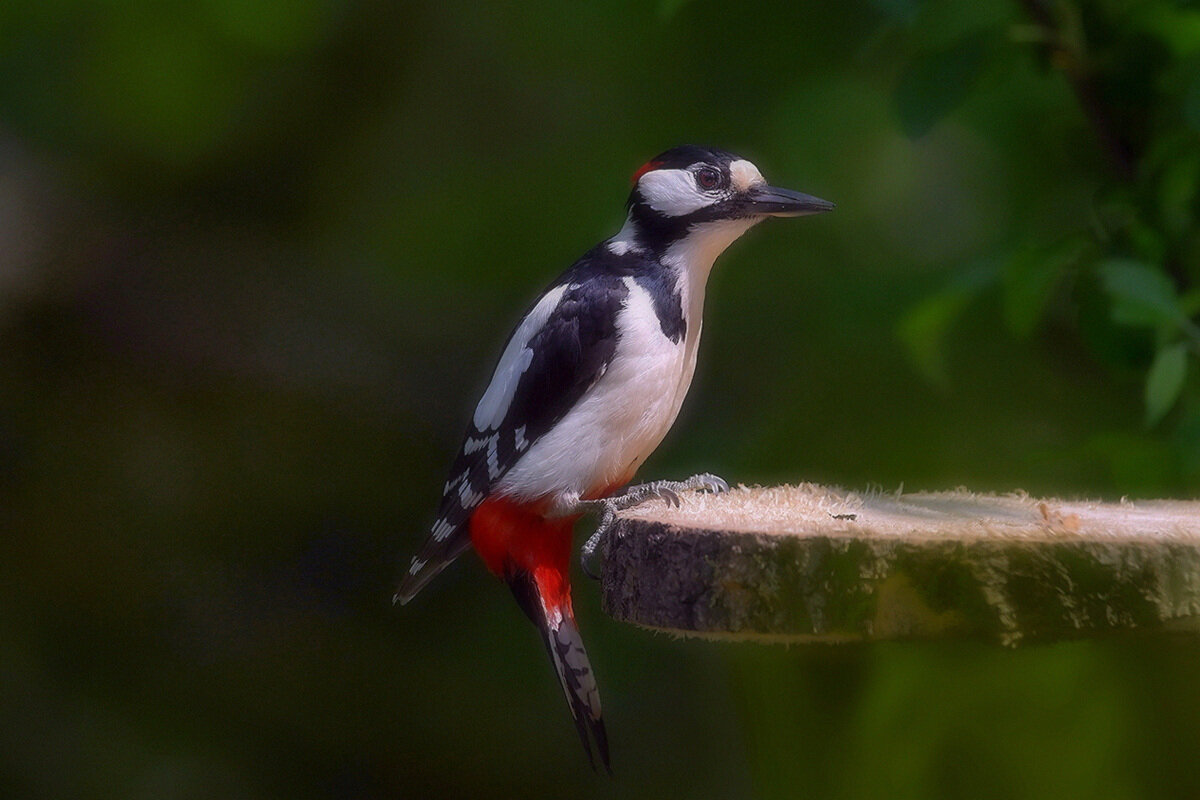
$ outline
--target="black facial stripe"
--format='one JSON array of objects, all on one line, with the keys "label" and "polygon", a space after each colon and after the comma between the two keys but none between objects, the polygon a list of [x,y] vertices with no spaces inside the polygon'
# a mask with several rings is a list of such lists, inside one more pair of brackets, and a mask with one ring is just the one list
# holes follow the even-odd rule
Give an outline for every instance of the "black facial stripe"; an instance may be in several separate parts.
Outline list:
[{"label": "black facial stripe", "polygon": [[634,194],[636,199],[631,198],[630,214],[638,230],[638,243],[660,257],[671,245],[684,238],[693,225],[720,220],[741,218],[752,215],[746,212],[744,199],[737,195],[685,215],[673,217],[662,214],[644,202],[635,189]]},{"label": "black facial stripe", "polygon": [[[735,219],[745,216],[743,198],[735,195],[689,214],[675,217],[666,215],[652,208],[641,194],[639,185],[635,185],[628,198],[627,207],[638,231],[638,243],[660,257],[668,247],[686,236],[693,225],[723,219]],[[660,169],[675,169],[690,170],[698,164],[711,166],[720,173],[723,187],[730,183],[730,165],[741,157],[727,151],[691,145],[683,145],[667,151],[651,160]]]}]

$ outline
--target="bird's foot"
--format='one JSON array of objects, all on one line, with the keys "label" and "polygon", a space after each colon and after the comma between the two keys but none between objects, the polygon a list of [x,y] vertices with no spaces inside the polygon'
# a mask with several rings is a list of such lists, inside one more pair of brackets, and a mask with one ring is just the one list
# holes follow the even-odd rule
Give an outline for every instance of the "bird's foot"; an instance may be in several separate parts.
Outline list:
[{"label": "bird's foot", "polygon": [[628,487],[619,494],[612,497],[579,503],[581,507],[599,510],[600,521],[595,531],[581,547],[581,564],[584,574],[593,579],[599,579],[599,574],[593,570],[591,564],[597,552],[603,550],[602,555],[607,556],[607,542],[609,534],[616,521],[617,512],[630,508],[652,499],[662,499],[670,506],[679,507],[681,503],[679,493],[689,491],[705,491],[716,494],[730,490],[729,484],[720,477],[710,473],[702,473],[681,481],[660,480]]}]

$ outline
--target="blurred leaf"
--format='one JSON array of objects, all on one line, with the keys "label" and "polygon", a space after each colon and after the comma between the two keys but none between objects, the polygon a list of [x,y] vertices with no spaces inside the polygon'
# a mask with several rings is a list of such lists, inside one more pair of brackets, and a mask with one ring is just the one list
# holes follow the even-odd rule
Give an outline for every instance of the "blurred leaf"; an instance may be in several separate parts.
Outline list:
[{"label": "blurred leaf", "polygon": [[1200,68],[1196,68],[1184,93],[1182,101],[1182,113],[1185,123],[1194,131],[1200,132]]},{"label": "blurred leaf", "polygon": [[1128,494],[1151,494],[1162,491],[1171,482],[1173,455],[1168,445],[1160,439],[1137,433],[1122,431],[1095,434],[1088,441],[1085,447],[1089,457],[1096,459],[1106,467],[1111,476],[1112,484]]},{"label": "blurred leaf", "polygon": [[1147,425],[1155,425],[1175,405],[1183,386],[1187,371],[1186,348],[1182,342],[1159,349],[1147,375],[1145,391]]},{"label": "blurred leaf", "polygon": [[1200,154],[1191,146],[1188,150],[1171,158],[1164,164],[1159,182],[1159,204],[1163,227],[1172,234],[1179,235],[1185,233],[1194,223],[1195,205],[1200,185]]},{"label": "blurred leaf", "polygon": [[1178,57],[1187,57],[1200,51],[1200,10],[1193,7],[1189,9],[1187,3],[1152,2],[1148,3],[1131,4],[1124,20],[1164,43]]},{"label": "blurred leaf", "polygon": [[1105,240],[1117,237],[1137,219],[1138,209],[1133,194],[1132,187],[1124,184],[1119,184],[1101,190],[1097,195],[1094,209],[1095,223]]},{"label": "blurred leaf", "polygon": [[1073,284],[1071,299],[1080,340],[1096,358],[1107,366],[1121,371],[1142,373],[1152,359],[1157,347],[1156,330],[1151,328],[1133,328],[1118,324],[1113,319],[1113,300],[1102,284],[1102,277],[1092,269],[1080,273],[1080,279]]},{"label": "blurred leaf", "polygon": [[1200,288],[1185,293],[1180,297],[1179,302],[1180,308],[1189,318],[1200,313]]},{"label": "blurred leaf", "polygon": [[212,149],[233,129],[237,109],[250,88],[244,64],[224,50],[224,43],[210,31],[176,24],[173,20],[153,18],[139,24],[127,20],[97,34],[97,42],[88,52],[88,61],[80,77],[81,106],[87,109],[93,136],[100,131],[104,140],[163,166],[185,166]]},{"label": "blurred leaf", "polygon": [[1174,448],[1177,452],[1182,470],[1193,480],[1200,475],[1200,405],[1193,402],[1185,404],[1179,425],[1175,432],[1173,439]]},{"label": "blurred leaf", "polygon": [[942,343],[946,332],[970,299],[969,295],[957,292],[943,292],[928,297],[907,312],[899,324],[898,333],[919,371],[929,380],[940,385],[947,381]]},{"label": "blurred leaf", "polygon": [[658,9],[660,18],[667,20],[672,18],[685,6],[689,4],[692,0],[659,0]]},{"label": "blurred leaf", "polygon": [[202,4],[210,20],[227,35],[267,52],[284,53],[301,47],[314,41],[329,30],[334,3],[329,0],[291,0],[269,3],[238,0],[205,0]]},{"label": "blurred leaf", "polygon": [[897,335],[905,346],[915,366],[925,378],[938,385],[945,385],[947,381],[943,343],[949,329],[969,303],[987,286],[994,282],[997,269],[992,262],[972,268],[961,274],[944,289],[926,298],[908,310],[897,325]]},{"label": "blurred leaf", "polygon": [[910,138],[922,137],[938,122],[962,103],[982,74],[986,66],[993,35],[990,31],[980,31],[962,38],[947,48],[917,55],[902,75],[896,91],[895,102],[902,130]]},{"label": "blurred leaf", "polygon": [[1166,258],[1168,247],[1166,239],[1161,231],[1135,217],[1129,221],[1124,231],[1130,249],[1136,260],[1151,264],[1159,264]]},{"label": "blurred leaf", "polygon": [[1169,277],[1156,267],[1130,259],[1112,258],[1102,263],[1098,268],[1105,289],[1112,299],[1112,319],[1119,324],[1142,327],[1157,327],[1166,323],[1177,324],[1185,319],[1178,302],[1175,288]]},{"label": "blurred leaf", "polygon": [[1055,288],[1064,272],[1077,262],[1090,242],[1081,235],[1072,237],[1047,248],[1027,248],[1020,251],[1005,264],[1002,273],[1002,285],[1003,317],[1008,328],[1015,336],[1026,337],[1032,334]]},{"label": "blurred leaf", "polygon": [[872,0],[871,5],[880,11],[892,21],[907,24],[912,23],[916,18],[919,8],[919,0]]}]

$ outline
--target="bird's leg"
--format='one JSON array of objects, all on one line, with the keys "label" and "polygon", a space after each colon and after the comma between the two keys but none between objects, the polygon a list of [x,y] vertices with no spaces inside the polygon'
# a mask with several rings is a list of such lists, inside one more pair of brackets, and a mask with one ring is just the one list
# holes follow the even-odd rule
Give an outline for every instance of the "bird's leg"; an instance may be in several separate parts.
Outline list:
[{"label": "bird's leg", "polygon": [[616,512],[625,506],[621,506],[615,498],[588,502],[600,504],[599,511],[600,518],[596,529],[581,547],[580,560],[582,570],[587,577],[595,580],[599,580],[599,574],[592,569],[591,563],[595,556],[596,551],[603,545],[606,556],[607,552],[607,537],[616,519]]},{"label": "bird's leg", "polygon": [[584,574],[593,579],[598,579],[599,575],[592,570],[591,563],[597,551],[603,549],[602,555],[607,555],[607,538],[616,520],[616,513],[651,499],[661,499],[671,506],[678,507],[682,504],[678,493],[688,491],[707,491],[715,494],[728,491],[730,487],[723,479],[710,473],[702,473],[681,481],[655,481],[628,487],[611,497],[596,500],[578,501],[575,506],[579,511],[594,510],[601,516],[597,528],[581,547],[581,564]]}]

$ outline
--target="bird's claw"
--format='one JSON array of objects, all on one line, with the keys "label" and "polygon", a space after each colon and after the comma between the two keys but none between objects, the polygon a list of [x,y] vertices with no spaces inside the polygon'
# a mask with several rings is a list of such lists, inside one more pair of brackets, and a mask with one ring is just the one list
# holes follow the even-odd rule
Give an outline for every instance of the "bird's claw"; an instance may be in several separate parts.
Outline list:
[{"label": "bird's claw", "polygon": [[656,481],[629,487],[620,495],[596,501],[586,501],[589,508],[600,509],[600,522],[597,528],[581,548],[581,564],[584,574],[591,579],[598,579],[599,575],[591,569],[591,562],[598,551],[603,551],[602,556],[607,554],[608,536],[616,521],[617,512],[636,506],[650,499],[661,499],[670,507],[678,508],[682,506],[681,492],[698,491],[719,494],[730,490],[729,483],[713,473],[701,473],[682,481]]},{"label": "bird's claw", "polygon": [[714,494],[718,494],[730,491],[730,487],[727,481],[716,475],[711,473],[703,473],[691,477],[685,482],[691,488],[697,491],[706,491]]},{"label": "bird's claw", "polygon": [[681,500],[678,494],[672,487],[667,485],[659,486],[652,486],[652,488],[638,502],[643,502],[654,497],[661,499],[672,507],[679,508],[681,505]]}]

